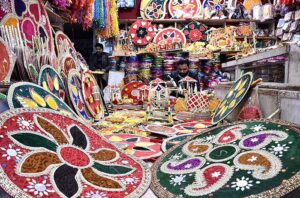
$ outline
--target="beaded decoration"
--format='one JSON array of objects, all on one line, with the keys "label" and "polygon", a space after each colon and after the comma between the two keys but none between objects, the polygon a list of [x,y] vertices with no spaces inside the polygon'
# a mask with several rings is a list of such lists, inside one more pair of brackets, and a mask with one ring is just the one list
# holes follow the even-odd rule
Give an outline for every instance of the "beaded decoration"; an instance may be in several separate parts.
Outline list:
[{"label": "beaded decoration", "polygon": [[152,168],[153,176],[152,174],[153,181],[150,187],[158,197],[198,197],[202,196],[223,197],[259,197],[282,196],[292,191],[300,186],[300,161],[297,157],[300,153],[300,144],[299,140],[300,134],[300,130],[295,128],[289,127],[290,123],[267,120],[252,120],[250,121],[240,122],[213,128],[201,134],[196,135],[177,145],[171,148],[156,161]]},{"label": "beaded decoration", "polygon": [[94,129],[90,128],[83,123],[76,119],[72,119],[50,110],[42,109],[17,109],[19,110],[9,111],[0,115],[1,150],[0,185],[2,189],[12,197],[92,197],[89,195],[105,197],[140,197],[147,190],[151,180],[150,176],[150,172],[147,167],[142,161],[126,155],[117,148],[102,137],[95,133]]}]

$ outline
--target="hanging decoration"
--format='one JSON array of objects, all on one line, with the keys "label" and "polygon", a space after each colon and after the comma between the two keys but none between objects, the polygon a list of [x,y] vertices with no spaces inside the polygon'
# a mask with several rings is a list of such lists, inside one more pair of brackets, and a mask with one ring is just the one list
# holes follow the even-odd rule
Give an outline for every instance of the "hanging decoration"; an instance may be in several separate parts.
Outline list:
[{"label": "hanging decoration", "polygon": [[92,26],[93,18],[93,8],[94,0],[72,0],[72,5],[70,9],[71,10],[70,19],[72,23],[78,23],[82,25],[84,29],[87,29],[91,27]]},{"label": "hanging decoration", "polygon": [[200,12],[201,8],[201,4],[200,0],[170,0],[168,4],[168,8],[169,12],[172,17],[172,18],[181,19],[193,18],[194,17]]},{"label": "hanging decoration", "polygon": [[94,3],[94,9],[93,26],[95,28],[106,28],[106,1],[104,0],[95,0]]},{"label": "hanging decoration", "polygon": [[119,35],[119,29],[118,16],[117,5],[116,1],[104,0],[102,1],[106,1],[106,5],[105,3],[106,9],[106,27],[96,31],[96,33],[99,37],[104,38],[108,38],[115,37]]},{"label": "hanging decoration", "polygon": [[250,88],[252,82],[253,76],[253,75],[250,71],[239,78],[234,84],[231,88],[227,95],[226,95],[224,99],[216,109],[212,119],[212,124],[216,124],[218,123],[227,117],[242,100],[243,99]]},{"label": "hanging decoration", "polygon": [[150,0],[144,10],[144,14],[147,19],[164,19],[167,12],[167,6],[166,8],[167,2],[167,0]]},{"label": "hanging decoration", "polygon": [[42,86],[44,89],[54,94],[58,97],[63,100],[65,100],[66,93],[65,92],[66,89],[65,88],[64,82],[61,76],[60,75],[52,66],[48,65],[44,65],[41,69],[39,74],[38,81],[38,85]]},{"label": "hanging decoration", "polygon": [[186,43],[186,38],[182,31],[176,28],[168,27],[169,28],[165,28],[158,32],[154,38],[153,43],[159,45],[161,50],[166,49],[164,50],[169,49],[182,48]]},{"label": "hanging decoration", "polygon": [[16,58],[12,53],[4,40],[0,37],[0,75],[0,84],[5,83],[10,83],[10,78],[15,65]]},{"label": "hanging decoration", "polygon": [[70,99],[74,108],[77,113],[85,122],[90,124],[91,123],[93,122],[93,119],[90,114],[85,104],[84,99],[82,92],[82,82],[80,73],[75,69],[71,69],[68,74],[68,77],[67,84],[70,97]]},{"label": "hanging decoration", "polygon": [[192,43],[200,41],[201,42],[207,42],[207,26],[199,22],[192,22],[188,24],[183,28],[183,32],[185,36],[188,43]]},{"label": "hanging decoration", "polygon": [[76,113],[74,113],[72,109],[65,103],[62,100],[52,93],[35,84],[27,82],[19,82],[11,85],[8,91],[8,94],[7,99],[10,109],[25,108],[45,108],[57,111],[66,115],[71,116],[77,117]]},{"label": "hanging decoration", "polygon": [[151,22],[140,20],[139,20],[135,22],[130,26],[129,35],[132,42],[137,45],[145,45],[149,44],[152,40],[155,34],[154,27],[151,23]]},{"label": "hanging decoration", "polygon": [[152,169],[153,170],[151,188],[158,197],[199,197],[203,196],[220,197],[267,197],[271,195],[283,196],[296,189],[300,186],[299,177],[299,170],[300,160],[296,157],[300,154],[299,129],[289,127],[290,123],[286,123],[269,120],[252,120],[254,121],[241,122],[222,126],[211,129],[204,133],[195,136],[175,146],[167,151],[160,159],[156,161]]},{"label": "hanging decoration", "polygon": [[150,171],[144,162],[127,155],[122,152],[104,138],[96,133],[92,128],[87,127],[84,123],[53,111],[40,109],[35,110],[22,109],[7,112],[2,116],[0,121],[2,126],[0,131],[3,136],[0,143],[1,153],[0,163],[3,165],[0,168],[1,188],[12,197],[91,197],[91,195],[99,197],[139,197],[143,195],[148,188],[151,180]]},{"label": "hanging decoration", "polygon": [[161,145],[160,143],[152,142],[150,138],[135,134],[127,134],[117,133],[119,134],[114,134],[105,136],[107,139],[114,143],[119,144],[123,144],[124,152],[131,155],[143,160],[157,157],[161,155],[162,153],[160,149]]},{"label": "hanging decoration", "polygon": [[104,117],[104,110],[105,108],[103,103],[102,96],[100,92],[100,88],[98,85],[96,80],[92,74],[86,72],[82,74],[82,88],[83,96],[86,106],[90,113],[96,121]]}]

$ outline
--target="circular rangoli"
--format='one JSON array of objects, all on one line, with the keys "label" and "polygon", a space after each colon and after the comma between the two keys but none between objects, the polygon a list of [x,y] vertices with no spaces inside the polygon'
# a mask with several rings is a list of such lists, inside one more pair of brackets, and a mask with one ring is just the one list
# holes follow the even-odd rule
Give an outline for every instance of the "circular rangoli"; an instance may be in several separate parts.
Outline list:
[{"label": "circular rangoli", "polygon": [[130,37],[130,38],[134,44],[139,45],[145,45],[149,44],[152,40],[155,34],[153,24],[152,26],[151,22],[141,20],[134,22],[130,27],[129,33]]},{"label": "circular rangoli", "polygon": [[157,33],[155,37],[154,38],[153,43],[157,44],[161,46],[169,45],[172,44],[176,43],[180,43],[183,45],[187,44],[186,43],[186,38],[182,31],[176,28],[169,27],[164,29],[163,29]]},{"label": "circular rangoli", "polygon": [[140,197],[147,189],[150,183],[150,173],[146,165],[142,162],[119,151],[115,146],[108,142],[101,136],[95,133],[94,129],[87,127],[84,123],[49,110],[38,109],[32,110],[20,109],[1,114],[0,119],[1,126],[0,131],[1,135],[0,148],[1,148],[0,169],[1,188],[12,197],[73,197]]},{"label": "circular rangoli", "polygon": [[192,42],[191,43],[200,41],[201,42],[207,42],[207,30],[208,30],[207,26],[199,22],[192,22],[188,24],[183,28],[183,32],[188,42]]},{"label": "circular rangoli", "polygon": [[168,6],[169,11],[170,15],[174,18],[181,19],[191,18],[197,15],[199,11],[201,8],[201,4],[200,0],[170,0]]},{"label": "circular rangoli", "polygon": [[202,134],[197,135],[173,147],[157,160],[152,168],[152,179],[151,188],[158,197],[185,197],[189,198],[196,197],[229,197],[233,198],[246,197],[280,197],[296,189],[300,186],[300,160],[298,157],[300,154],[300,130],[287,126],[290,123],[283,123],[270,120],[254,120],[252,121],[242,122],[229,125],[225,125],[211,129]]}]

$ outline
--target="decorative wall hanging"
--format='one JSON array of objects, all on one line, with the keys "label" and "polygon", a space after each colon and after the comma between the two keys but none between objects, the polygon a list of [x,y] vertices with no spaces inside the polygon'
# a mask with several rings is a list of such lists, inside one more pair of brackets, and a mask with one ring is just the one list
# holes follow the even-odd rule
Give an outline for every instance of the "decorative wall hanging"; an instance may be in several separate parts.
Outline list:
[{"label": "decorative wall hanging", "polygon": [[57,51],[59,55],[63,55],[65,53],[69,53],[73,51],[75,52],[76,50],[73,43],[71,41],[67,35],[66,35],[61,31],[56,31],[55,34],[55,43]]},{"label": "decorative wall hanging", "polygon": [[0,75],[0,84],[3,83],[8,83],[10,82],[10,78],[15,65],[16,58],[12,53],[4,40],[0,37]]},{"label": "decorative wall hanging", "polygon": [[216,109],[212,119],[212,123],[213,125],[218,123],[227,117],[242,100],[248,91],[251,85],[253,77],[253,75],[250,71],[242,76],[236,81],[227,94],[224,99]]},{"label": "decorative wall hanging", "polygon": [[203,8],[209,7],[211,9],[217,11],[221,10],[226,7],[227,4],[227,0],[204,0],[203,3]]},{"label": "decorative wall hanging", "polygon": [[184,141],[188,138],[192,137],[195,134],[183,134],[185,135],[181,135],[170,137],[166,139],[165,138],[161,146],[162,151],[165,152],[169,149],[178,144]]},{"label": "decorative wall hanging", "polygon": [[187,40],[187,42],[192,43],[200,41],[201,42],[207,42],[207,26],[199,22],[192,22],[188,24],[183,28],[183,32]]},{"label": "decorative wall hanging", "polygon": [[63,100],[65,100],[66,93],[65,91],[66,89],[63,81],[61,76],[60,75],[52,66],[48,65],[45,65],[41,68],[38,79],[38,84],[41,86],[46,90],[54,94]]},{"label": "decorative wall hanging", "polygon": [[166,3],[167,5],[167,0],[151,0],[147,5],[145,8],[145,9],[144,13],[147,19],[161,19],[165,18],[165,17],[167,10]]},{"label": "decorative wall hanging", "polygon": [[75,69],[71,69],[68,74],[67,84],[69,93],[70,99],[74,108],[77,113],[82,119],[88,123],[92,123],[93,121],[93,119],[90,114],[85,104],[84,99],[82,92],[82,82],[80,73]]},{"label": "decorative wall hanging", "polygon": [[15,83],[11,85],[8,91],[8,94],[7,99],[10,109],[25,108],[45,108],[54,110],[62,113],[66,115],[73,116],[77,117],[77,116],[69,106],[52,93],[35,84],[27,82],[18,82],[20,83]]},{"label": "decorative wall hanging", "polygon": [[135,22],[130,26],[129,35],[132,42],[137,45],[145,45],[149,44],[152,40],[155,34],[153,24],[152,26],[151,22],[140,20]]},{"label": "decorative wall hanging", "polygon": [[182,48],[182,46],[186,44],[186,38],[182,31],[176,28],[169,27],[164,29],[163,29],[157,33],[155,37],[154,38],[153,43],[157,44],[159,45],[161,49],[173,49],[177,47],[174,45],[180,45],[176,48]]},{"label": "decorative wall hanging", "polygon": [[94,118],[97,120],[101,119],[104,115],[104,112],[105,108],[102,101],[102,96],[100,92],[100,88],[98,85],[96,80],[92,74],[86,72],[82,74],[82,87],[83,97],[87,108],[93,117]]},{"label": "decorative wall hanging", "polygon": [[167,151],[159,160],[157,160],[152,168],[152,180],[151,188],[158,197],[198,197],[202,196],[219,197],[267,197],[274,195],[281,197],[286,194],[296,189],[300,186],[299,174],[300,160],[296,157],[300,154],[299,129],[288,127],[289,123],[276,122],[271,120],[252,120],[254,121],[242,122],[228,125],[224,125],[212,129],[203,134],[199,134]]},{"label": "decorative wall hanging", "polygon": [[118,143],[127,144],[126,148],[124,152],[131,155],[143,160],[157,157],[161,155],[162,153],[160,149],[161,145],[160,143],[152,142],[150,138],[134,134],[125,134],[117,133],[119,134],[114,134],[105,136],[107,139],[114,143]]},{"label": "decorative wall hanging", "polygon": [[145,10],[147,6],[151,0],[141,0],[140,9],[140,15],[142,18],[143,19],[147,19],[147,17],[145,15]]},{"label": "decorative wall hanging", "polygon": [[133,99],[135,103],[136,102],[138,101],[138,98],[140,94],[140,92],[138,88],[144,85],[144,83],[140,82],[131,82],[127,84],[123,87],[121,94],[122,94],[122,98],[126,98]]},{"label": "decorative wall hanging", "polygon": [[61,72],[65,74],[65,75],[69,75],[68,74],[71,69],[76,69],[76,63],[74,59],[71,55],[65,55],[61,57],[60,61],[60,65],[61,69],[60,67]]},{"label": "decorative wall hanging", "polygon": [[198,133],[208,128],[211,124],[210,119],[204,119],[201,121],[195,121],[187,122],[179,124],[174,125],[173,128],[175,128],[178,132],[183,134],[186,133]]},{"label": "decorative wall hanging", "polygon": [[194,112],[204,112],[208,110],[209,100],[208,96],[200,93],[195,93],[188,98],[187,103],[188,110]]},{"label": "decorative wall hanging", "polygon": [[172,17],[173,18],[180,19],[184,19],[191,18],[195,16],[200,12],[201,6],[200,0],[170,0],[168,6],[168,8],[169,12]]},{"label": "decorative wall hanging", "polygon": [[93,129],[88,127],[82,122],[62,115],[49,110],[35,109],[37,110],[20,109],[3,113],[0,120],[1,126],[0,132],[3,136],[0,143],[1,151],[0,166],[1,188],[12,197],[131,197],[129,198],[140,197],[147,190],[151,180],[150,172],[144,162],[126,155],[102,137],[95,133]]},{"label": "decorative wall hanging", "polygon": [[148,125],[145,127],[145,131],[146,130],[152,133],[157,134],[168,136],[171,136],[176,134],[177,132],[178,131],[174,128],[165,126],[157,125]]}]

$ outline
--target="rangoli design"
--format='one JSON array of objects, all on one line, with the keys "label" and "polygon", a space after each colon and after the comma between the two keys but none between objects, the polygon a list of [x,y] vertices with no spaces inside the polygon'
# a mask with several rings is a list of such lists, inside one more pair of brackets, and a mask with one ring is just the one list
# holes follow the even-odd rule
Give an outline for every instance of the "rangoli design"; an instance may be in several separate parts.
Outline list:
[{"label": "rangoli design", "polygon": [[52,66],[48,65],[44,65],[41,69],[39,75],[38,84],[48,91],[55,94],[57,96],[63,100],[65,100],[65,94],[66,96],[65,89],[66,91],[65,86],[61,76],[60,75]]},{"label": "rangoli design", "polygon": [[156,125],[148,125],[145,127],[145,131],[146,130],[152,133],[157,134],[168,136],[170,136],[175,135],[178,131],[174,128],[166,126]]},{"label": "rangoli design", "polygon": [[174,18],[180,19],[191,18],[198,14],[201,8],[201,5],[200,0],[170,0],[168,6],[168,8],[170,15]]},{"label": "rangoli design", "polygon": [[71,55],[66,55],[62,56],[60,62],[61,70],[65,75],[69,75],[68,74],[71,69],[76,69],[76,63],[74,59]]},{"label": "rangoli design", "polygon": [[154,28],[152,24],[151,23],[147,21],[140,20],[135,22],[130,26],[130,28],[129,32],[130,38],[134,44],[139,45],[145,45],[149,44],[152,40],[155,34]]},{"label": "rangoli design", "polygon": [[167,0],[150,0],[148,4],[147,5],[144,10],[144,14],[147,19],[163,19],[165,17],[167,10],[166,11],[167,7],[166,9]]},{"label": "rangoli design", "polygon": [[127,84],[123,87],[123,88],[121,92],[122,97],[125,98],[133,99],[135,103],[136,102],[137,102],[140,95],[140,90],[137,88],[144,86],[144,83],[140,82],[131,82]]},{"label": "rangoli design", "polygon": [[150,182],[150,174],[143,162],[128,156],[121,152],[114,146],[81,122],[51,111],[38,109],[34,110],[24,109],[20,109],[3,113],[0,120],[1,125],[0,132],[2,134],[0,146],[1,150],[0,167],[1,188],[13,197],[91,197],[90,195],[97,197],[138,197],[142,195],[148,187]]},{"label": "rangoli design", "polygon": [[4,7],[0,9],[0,20],[4,18],[8,15],[14,14],[18,21],[18,25],[22,34],[21,36],[24,40],[28,47],[32,47],[32,39],[34,36],[38,36],[42,38],[47,45],[48,49],[50,53],[54,53],[54,46],[50,23],[48,17],[47,13],[42,2],[39,0],[23,1],[25,0],[3,0]]},{"label": "rangoli design", "polygon": [[242,100],[248,91],[251,85],[253,77],[253,75],[250,71],[242,76],[236,81],[227,94],[224,99],[216,109],[212,119],[212,124],[216,124],[226,118]]},{"label": "rangoli design", "polygon": [[186,43],[186,38],[182,31],[176,28],[169,27],[164,29],[163,29],[157,33],[155,37],[154,38],[153,42],[161,46],[163,46],[172,45],[176,43],[179,44],[185,45]]},{"label": "rangoli design", "polygon": [[197,135],[173,147],[157,160],[152,168],[153,174],[151,188],[158,197],[198,197],[202,196],[217,197],[267,197],[271,195],[282,196],[292,191],[300,186],[300,159],[298,159],[300,152],[300,144],[299,140],[300,134],[300,130],[289,126],[289,123],[278,122],[270,120],[252,120],[213,128],[202,134]]},{"label": "rangoli design", "polygon": [[116,133],[114,134],[105,136],[107,139],[116,144],[123,144],[124,152],[127,154],[133,155],[138,158],[141,159],[148,159],[157,157],[161,155],[162,153],[160,149],[161,149],[161,145],[162,144],[151,141],[151,138],[150,138],[135,134],[130,134]]},{"label": "rangoli design", "polygon": [[71,69],[69,72],[68,77],[67,84],[71,102],[72,102],[74,108],[77,113],[82,119],[88,123],[92,123],[93,121],[93,119],[90,114],[85,104],[84,99],[82,92],[82,85],[81,76],[79,72],[75,69]]},{"label": "rangoli design", "polygon": [[227,0],[204,0],[203,4],[203,8],[209,7],[210,9],[218,11],[223,9],[227,4]]},{"label": "rangoli design", "polygon": [[65,53],[70,53],[70,49],[72,51],[76,51],[74,47],[74,45],[71,41],[67,35],[66,35],[61,31],[56,31],[55,34],[55,42],[57,50],[59,55],[61,55]]},{"label": "rangoli design", "polygon": [[16,59],[9,50],[9,48],[6,43],[1,37],[0,39],[0,77],[0,83],[6,83],[10,82],[10,78],[15,64]]},{"label": "rangoli design", "polygon": [[197,133],[202,131],[208,128],[211,124],[210,119],[203,119],[202,121],[198,120],[196,121],[192,121],[179,124],[174,125],[173,128],[174,128],[180,133]]},{"label": "rangoli design", "polygon": [[191,43],[200,41],[201,42],[207,42],[207,33],[208,27],[205,25],[199,22],[192,22],[188,24],[183,28],[183,32],[187,40],[187,41]]},{"label": "rangoli design", "polygon": [[11,85],[8,91],[8,94],[7,99],[10,109],[25,108],[45,108],[57,111],[64,114],[70,116],[74,115],[73,116],[77,117],[76,113],[65,103],[62,100],[52,93],[37,85],[32,83],[26,82],[18,82],[20,83],[15,83]]},{"label": "rangoli design", "polygon": [[102,96],[100,93],[100,89],[98,85],[96,80],[92,74],[88,73],[83,73],[82,76],[82,87],[83,97],[88,110],[93,117],[94,118],[98,120],[102,118],[104,115],[104,110],[105,108],[103,104]]}]

